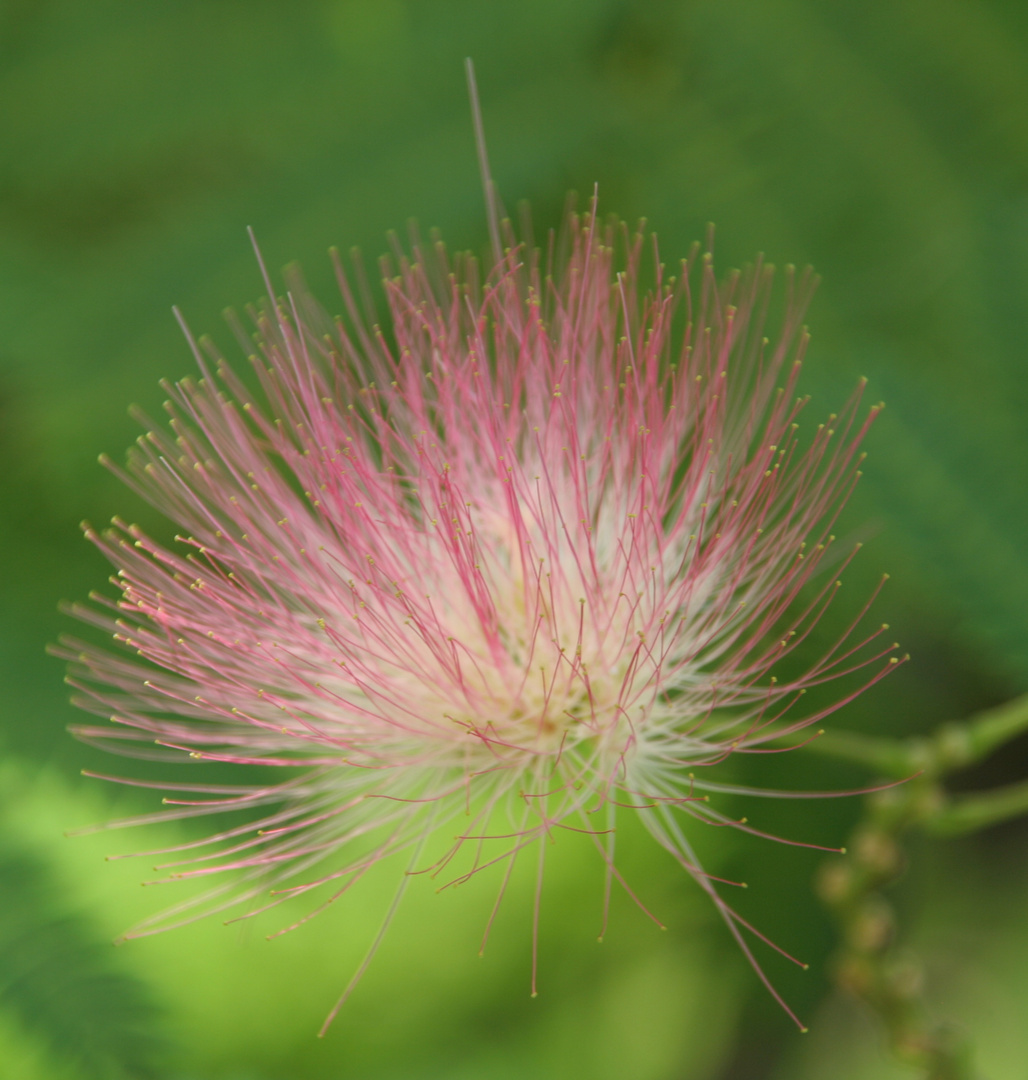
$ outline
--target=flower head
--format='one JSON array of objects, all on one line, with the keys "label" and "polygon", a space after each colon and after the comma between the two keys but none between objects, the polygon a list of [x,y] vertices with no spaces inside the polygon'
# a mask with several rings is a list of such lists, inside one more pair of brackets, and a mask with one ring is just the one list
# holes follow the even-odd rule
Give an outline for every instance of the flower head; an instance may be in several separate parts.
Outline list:
[{"label": "flower head", "polygon": [[334,897],[389,854],[405,849],[418,870],[426,838],[459,817],[461,834],[433,869],[467,854],[458,878],[505,861],[565,828],[588,833],[615,880],[613,837],[622,814],[639,814],[651,834],[711,895],[739,942],[741,925],[698,862],[688,837],[702,823],[733,824],[710,799],[725,757],[785,745],[856,693],[850,684],[831,707],[802,712],[805,689],[863,667],[862,687],[896,663],[870,634],[845,634],[812,663],[783,665],[832,601],[838,580],[823,573],[836,516],[858,475],[858,446],[877,409],[859,415],[860,392],[802,442],[795,386],[807,337],[799,322],[813,279],[786,270],[784,312],[772,339],[764,335],[773,271],[761,263],[718,284],[709,255],[693,256],[670,278],[646,235],[597,221],[594,205],[540,255],[507,235],[505,253],[484,276],[473,257],[450,257],[439,242],[398,253],[383,282],[391,318],[379,329],[337,263],[346,316],[331,322],[300,285],[255,313],[257,395],[206,341],[193,346],[203,377],[169,387],[170,432],[153,426],[130,455],[124,478],[183,530],[174,549],[117,520],[109,533],[87,532],[116,566],[119,595],[106,612],[80,612],[111,631],[127,653],[74,644],[75,679],[86,705],[116,722],[79,733],[151,755],[280,767],[239,788],[169,782],[183,804],[171,816],[251,809],[251,819],[188,849],[179,876],[215,878],[201,910],[219,910],[275,888],[274,903],[323,886]]}]

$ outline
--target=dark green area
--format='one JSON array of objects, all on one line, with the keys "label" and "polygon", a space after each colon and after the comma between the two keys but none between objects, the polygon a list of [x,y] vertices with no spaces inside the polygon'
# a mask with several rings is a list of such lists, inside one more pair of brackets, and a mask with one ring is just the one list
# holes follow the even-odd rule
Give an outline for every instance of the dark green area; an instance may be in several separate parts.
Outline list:
[{"label": "dark green area", "polygon": [[[159,378],[187,375],[193,363],[169,307],[232,350],[220,311],[255,300],[262,288],[244,229],[253,225],[270,267],[299,259],[315,292],[333,306],[328,245],[376,256],[410,217],[441,229],[451,247],[485,249],[486,233],[462,65],[475,57],[494,176],[509,207],[527,198],[538,232],[558,223],[567,190],[599,191],[602,209],[652,223],[669,262],[717,223],[716,261],[725,269],[763,251],[773,263],[813,264],[824,279],[809,315],[814,338],[804,379],[812,421],[840,406],[861,374],[887,407],[869,441],[866,474],[839,531],[869,541],[846,579],[846,598],[855,608],[884,569],[893,576],[875,609],[915,660],[840,715],[838,723],[883,735],[918,732],[1028,689],[1028,7],[1010,0],[752,0],[498,0],[301,0],[9,1],[0,7],[0,528],[6,571],[0,595],[0,724],[19,798],[33,803],[37,775],[62,778],[68,809],[89,798],[77,770],[112,766],[63,732],[76,717],[45,645],[73,628],[56,606],[102,585],[110,569],[81,539],[77,523],[121,514],[165,536],[166,525],[95,463],[100,451],[117,458],[138,432],[125,410],[131,401],[160,414]],[[177,1039],[168,1074],[204,1080],[363,1076],[449,1078],[637,1074],[641,1079],[884,1076],[876,1071],[844,1073],[828,1039],[800,1052],[791,1028],[672,868],[650,855],[636,857],[641,887],[662,898],[670,936],[653,941],[628,913],[601,952],[592,947],[600,881],[556,876],[542,944],[557,975],[538,1001],[526,1000],[527,916],[510,914],[490,983],[447,976],[435,990],[440,958],[428,945],[411,957],[386,949],[365,1000],[391,1010],[388,1023],[355,999],[357,1017],[313,1048],[285,1024],[277,1050],[248,1038],[238,999],[218,999],[224,1017],[193,1029],[181,1004],[161,1019],[148,1002],[174,980],[175,953],[130,946],[109,969],[91,953],[94,929],[69,914],[93,904],[115,931],[139,912],[111,910],[100,860],[69,874],[56,810],[45,837],[0,836],[0,987],[10,987],[24,941],[39,949],[31,987],[0,1007],[63,1070],[70,1045],[83,1046],[79,1076],[141,1076],[148,1039]],[[974,970],[990,963],[1015,1016],[1028,1008],[1028,984],[1003,968],[1003,955],[1028,957],[1015,915],[1025,901],[1025,830],[1011,825],[978,839],[939,843],[911,870],[900,898],[910,933],[935,959],[933,993],[982,1021],[990,1076],[1015,1076],[1028,1048],[976,988]],[[808,885],[821,856],[723,835],[708,840],[723,873],[751,883],[739,910],[813,966],[805,975],[770,960],[776,983],[804,1016],[859,1042],[825,1000],[831,936]],[[841,842],[860,808],[854,799],[821,804],[777,802],[741,808],[767,830],[828,844]],[[799,755],[761,763],[761,786],[860,787],[863,773]],[[1028,748],[1016,743],[974,776],[977,787],[1024,776]],[[425,937],[454,916],[442,898],[417,908]],[[719,1021],[696,1034],[706,984]],[[303,1006],[311,1034],[331,1000]],[[659,1045],[659,1032],[678,1023],[688,1033]],[[325,958],[345,985],[351,962]],[[631,1031],[645,1031],[651,1051],[632,1048]],[[118,813],[154,805],[137,794]],[[58,863],[68,887],[45,884]],[[89,999],[66,1009],[61,994]]]},{"label": "dark green area", "polygon": [[19,1019],[29,1032],[49,1045],[56,1061],[64,1059],[78,1067],[84,1077],[106,1080],[154,1078],[165,1073],[156,1063],[167,1054],[158,1039],[162,1017],[143,981],[118,970],[110,943],[83,917],[67,910],[68,902],[60,897],[56,875],[29,850],[19,850],[10,835],[0,839],[0,934],[0,1007]]}]

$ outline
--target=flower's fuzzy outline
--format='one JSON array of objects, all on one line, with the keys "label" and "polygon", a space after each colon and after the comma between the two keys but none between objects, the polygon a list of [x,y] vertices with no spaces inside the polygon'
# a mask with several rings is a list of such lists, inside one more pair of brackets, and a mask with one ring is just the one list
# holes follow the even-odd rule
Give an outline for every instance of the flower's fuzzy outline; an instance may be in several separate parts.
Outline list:
[{"label": "flower's fuzzy outline", "polygon": [[[208,340],[189,339],[202,375],[168,387],[171,434],[151,423],[118,476],[185,530],[175,551],[118,519],[108,532],[85,531],[117,568],[118,598],[71,610],[114,636],[121,653],[68,639],[63,646],[82,706],[110,717],[115,726],[79,726],[78,737],[136,755],[304,768],[300,776],[269,786],[165,785],[213,799],[181,799],[146,822],[252,807],[256,821],[166,849],[167,854],[220,844],[214,853],[183,858],[173,879],[228,873],[234,879],[141,924],[130,937],[256,900],[273,883],[273,896],[243,918],[316,887],[336,885],[329,904],[382,860],[403,849],[414,854],[393,909],[431,834],[459,814],[470,818],[432,874],[474,843],[470,866],[455,881],[506,861],[500,904],[517,854],[563,827],[588,833],[605,862],[604,926],[613,879],[616,814],[630,809],[708,894],[751,963],[790,1016],[742,936],[742,928],[767,940],[722,900],[682,828],[683,818],[764,835],[709,808],[709,794],[735,789],[694,777],[736,753],[777,753],[901,663],[882,626],[860,633],[867,605],[820,658],[781,682],[771,673],[804,643],[835,597],[839,578],[825,575],[836,518],[859,475],[859,445],[881,406],[860,413],[862,385],[802,446],[795,388],[808,335],[800,323],[814,276],[786,268],[784,318],[773,341],[764,335],[774,272],[761,261],[718,284],[710,255],[696,250],[671,277],[644,231],[598,220],[595,198],[587,215],[571,215],[544,255],[519,243],[508,223],[497,224],[504,252],[488,275],[470,255],[451,257],[437,238],[382,263],[390,327],[375,326],[335,256],[346,316],[329,321],[294,274],[289,294],[250,312],[259,350],[250,358],[266,404],[261,406]],[[807,689],[853,673],[840,700],[801,716],[797,708]],[[486,856],[483,844],[505,838],[494,822],[517,824],[500,854]],[[533,993],[540,912],[538,882],[533,915]],[[338,867],[325,860],[349,849]]]}]

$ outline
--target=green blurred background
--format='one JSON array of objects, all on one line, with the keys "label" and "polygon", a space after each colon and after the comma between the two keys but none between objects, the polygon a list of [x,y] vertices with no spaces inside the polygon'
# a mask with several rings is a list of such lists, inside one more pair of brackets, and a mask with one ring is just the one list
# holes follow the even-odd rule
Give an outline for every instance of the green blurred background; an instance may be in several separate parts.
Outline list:
[{"label": "green blurred background", "polygon": [[[0,531],[6,568],[0,593],[0,1075],[24,1080],[139,1077],[197,1080],[623,1078],[634,1080],[854,1080],[908,1075],[885,1058],[873,1021],[829,985],[832,934],[810,888],[818,856],[718,833],[711,865],[751,883],[739,909],[812,965],[801,974],[769,957],[768,970],[813,1031],[801,1037],[771,1002],[692,883],[631,828],[619,846],[632,882],[670,927],[663,934],[618,896],[607,941],[597,946],[602,873],[586,848],[563,839],[550,858],[543,902],[540,997],[528,998],[531,877],[516,878],[485,958],[476,955],[495,880],[440,893],[419,879],[371,971],[324,1041],[313,1036],[374,933],[395,881],[390,871],[299,932],[268,944],[276,924],[224,928],[218,921],[111,949],[113,936],[172,899],[173,885],[139,890],[150,861],[103,862],[104,855],[173,843],[173,827],[65,839],[65,829],[155,808],[157,797],[80,778],[79,769],[113,767],[64,733],[75,716],[46,644],[74,627],[56,608],[104,583],[109,568],[81,539],[77,523],[122,514],[165,536],[170,529],[95,463],[101,450],[116,456],[138,434],[125,406],[160,411],[159,378],[187,375],[193,365],[169,306],[231,348],[220,311],[255,300],[262,290],[244,228],[254,226],[271,267],[299,259],[315,291],[331,303],[328,244],[377,255],[410,217],[441,229],[451,246],[484,249],[486,236],[462,64],[474,56],[496,182],[508,206],[527,198],[539,229],[557,224],[567,190],[599,191],[604,210],[651,221],[670,260],[717,222],[717,262],[735,266],[762,250],[775,263],[814,264],[824,279],[809,317],[814,337],[804,382],[818,416],[838,406],[861,374],[888,407],[870,439],[866,475],[843,528],[868,542],[846,585],[852,611],[884,569],[894,575],[877,608],[915,659],[841,715],[838,723],[881,733],[916,733],[1028,689],[1028,363],[1028,7],[1020,0],[496,0],[179,0],[2,0],[0,15]],[[1028,828],[1013,824],[964,841],[913,844],[909,872],[894,891],[908,943],[926,960],[930,1006],[972,1032],[983,1073],[995,1080],[1028,1076]],[[798,838],[840,844],[860,811],[859,800],[746,807],[753,822]],[[773,766],[771,780],[808,788],[867,783],[868,776],[794,754]],[[965,782],[987,787],[1025,775],[1028,745],[1012,745]]]}]

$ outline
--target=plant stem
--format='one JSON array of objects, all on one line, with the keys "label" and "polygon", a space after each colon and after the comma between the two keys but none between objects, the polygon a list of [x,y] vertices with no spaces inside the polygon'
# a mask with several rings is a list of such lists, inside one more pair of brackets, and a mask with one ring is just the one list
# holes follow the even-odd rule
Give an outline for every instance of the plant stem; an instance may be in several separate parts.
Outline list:
[{"label": "plant stem", "polygon": [[841,730],[828,731],[803,745],[805,750],[868,766],[890,779],[904,779],[919,774],[940,778],[961,768],[980,762],[1006,743],[1028,731],[1028,695],[1024,695],[998,707],[975,714],[964,720],[944,723],[930,735],[897,740]]},{"label": "plant stem", "polygon": [[865,1001],[881,1019],[894,1054],[902,1061],[921,1069],[925,1080],[973,1080],[969,1047],[952,1027],[932,1021],[923,1002],[921,966],[916,959],[895,944],[895,915],[882,890],[902,873],[906,861],[899,841],[906,831],[931,816],[938,801],[937,782],[923,777],[869,797],[866,815],[854,832],[845,861],[835,860],[822,866],[817,889],[838,924],[843,942],[835,961],[836,983]]},{"label": "plant stem", "polygon": [[1028,781],[1023,781],[999,789],[951,799],[923,821],[923,827],[932,834],[940,836],[958,836],[978,831],[989,826],[1021,816],[1028,812]]},{"label": "plant stem", "polygon": [[1028,729],[1028,694],[1002,706],[941,727],[930,736],[893,740],[842,731],[829,732],[806,744],[807,750],[865,765],[884,777],[908,782],[868,796],[865,815],[853,834],[847,860],[826,862],[819,876],[818,891],[838,924],[843,943],[836,961],[836,982],[868,1003],[881,1019],[896,1057],[921,1069],[926,1080],[974,1080],[969,1045],[949,1026],[932,1022],[923,1003],[921,965],[895,945],[895,918],[882,890],[900,875],[906,862],[899,842],[909,829],[918,827],[936,836],[953,836],[971,832],[1028,813],[1028,780],[993,791],[951,798],[942,784],[948,774],[980,761]]}]

